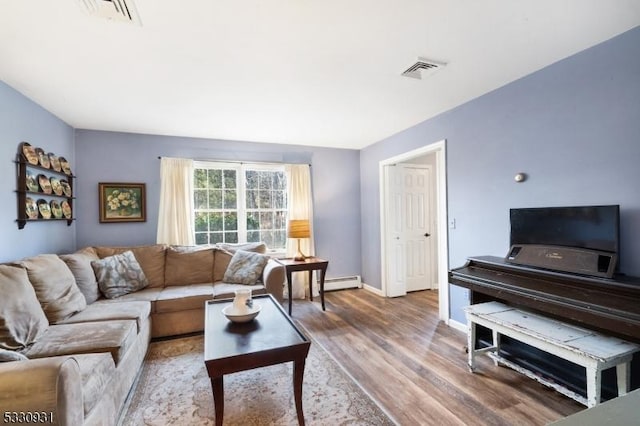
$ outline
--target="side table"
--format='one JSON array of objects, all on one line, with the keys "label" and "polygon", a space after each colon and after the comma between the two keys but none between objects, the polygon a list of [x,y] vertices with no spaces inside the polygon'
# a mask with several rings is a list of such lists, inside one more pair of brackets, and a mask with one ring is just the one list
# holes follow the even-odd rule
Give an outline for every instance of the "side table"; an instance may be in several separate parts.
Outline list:
[{"label": "side table", "polygon": [[292,313],[292,273],[299,271],[308,271],[309,276],[310,300],[313,300],[313,286],[312,273],[315,269],[320,271],[320,287],[319,291],[321,299],[322,308],[323,312],[325,310],[324,289],[324,283],[328,261],[317,257],[309,257],[304,260],[296,260],[292,258],[275,259],[285,267],[289,297],[288,306],[288,312],[290,316]]}]

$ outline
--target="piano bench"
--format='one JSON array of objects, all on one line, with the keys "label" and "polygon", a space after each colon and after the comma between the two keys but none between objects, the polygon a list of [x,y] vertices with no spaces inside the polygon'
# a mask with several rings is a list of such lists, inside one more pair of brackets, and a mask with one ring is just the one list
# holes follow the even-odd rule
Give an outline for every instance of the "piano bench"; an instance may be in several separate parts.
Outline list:
[{"label": "piano bench", "polygon": [[[482,353],[488,354],[496,365],[503,364],[589,407],[599,404],[601,391],[601,371],[616,366],[618,397],[629,392],[630,372],[630,362],[634,352],[640,350],[639,345],[547,318],[537,314],[517,309],[498,302],[489,302],[464,307],[468,325],[468,364],[472,372],[475,370],[475,356]],[[504,335],[582,366],[586,368],[587,398],[576,393],[559,384],[550,381],[500,356],[500,335]],[[476,333],[476,325],[484,326],[492,331],[493,345],[475,350]]]}]

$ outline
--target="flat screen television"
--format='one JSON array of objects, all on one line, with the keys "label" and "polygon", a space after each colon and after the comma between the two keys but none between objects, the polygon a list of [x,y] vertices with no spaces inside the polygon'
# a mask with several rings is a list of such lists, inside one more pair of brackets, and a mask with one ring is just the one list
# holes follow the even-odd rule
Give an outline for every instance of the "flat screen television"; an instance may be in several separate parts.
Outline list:
[{"label": "flat screen television", "polygon": [[619,260],[619,205],[614,205],[594,206],[525,208],[515,208],[510,210],[511,231],[510,236],[511,247],[506,258],[507,262],[528,266],[547,269],[555,271],[610,278],[620,269]]},{"label": "flat screen television", "polygon": [[617,254],[620,248],[620,205],[609,205],[607,206],[551,207],[521,208],[511,209],[511,245],[518,244],[535,244],[581,248],[608,252]]},{"label": "flat screen television", "polygon": [[510,210],[510,219],[511,227],[510,242],[511,246],[518,244],[527,244],[561,246],[594,250],[619,254],[619,205],[603,205],[601,206],[551,207],[537,208],[514,208]]}]

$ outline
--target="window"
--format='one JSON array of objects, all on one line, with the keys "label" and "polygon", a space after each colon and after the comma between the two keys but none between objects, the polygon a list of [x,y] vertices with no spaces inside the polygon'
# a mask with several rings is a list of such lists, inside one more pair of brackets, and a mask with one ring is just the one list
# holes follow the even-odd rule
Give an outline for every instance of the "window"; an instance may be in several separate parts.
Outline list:
[{"label": "window", "polygon": [[248,164],[196,162],[194,176],[195,238],[196,244],[259,242],[264,242],[270,250],[284,251],[286,244],[287,192],[284,166]]}]

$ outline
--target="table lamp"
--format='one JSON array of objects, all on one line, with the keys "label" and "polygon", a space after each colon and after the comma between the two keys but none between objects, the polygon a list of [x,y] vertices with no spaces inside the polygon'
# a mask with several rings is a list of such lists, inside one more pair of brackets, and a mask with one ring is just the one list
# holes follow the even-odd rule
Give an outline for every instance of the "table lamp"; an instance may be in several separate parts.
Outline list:
[{"label": "table lamp", "polygon": [[293,260],[305,260],[307,256],[302,253],[300,247],[300,238],[310,238],[310,224],[309,220],[288,220],[287,234],[288,238],[297,238],[297,253]]}]

